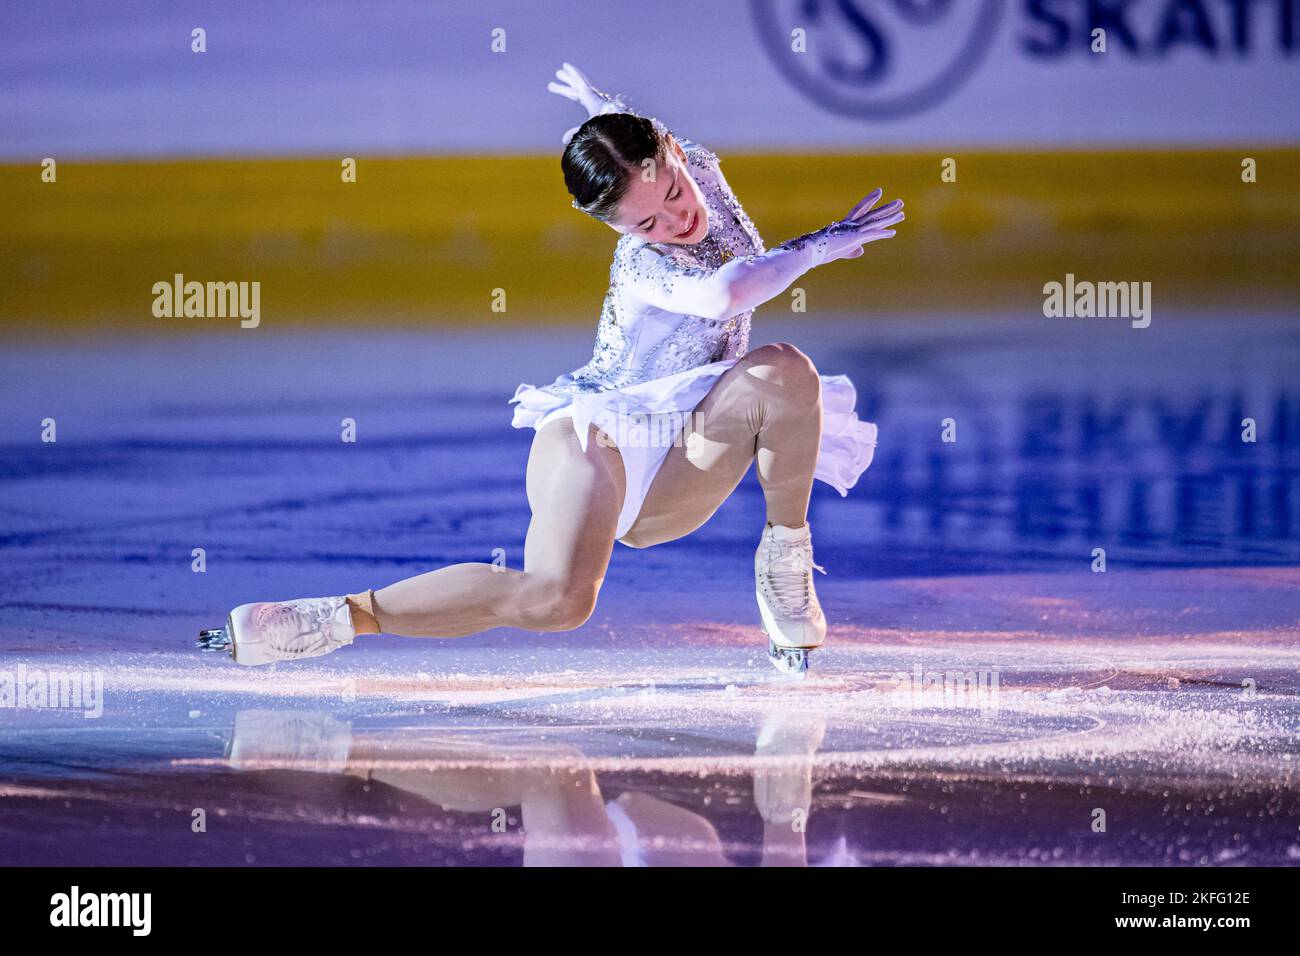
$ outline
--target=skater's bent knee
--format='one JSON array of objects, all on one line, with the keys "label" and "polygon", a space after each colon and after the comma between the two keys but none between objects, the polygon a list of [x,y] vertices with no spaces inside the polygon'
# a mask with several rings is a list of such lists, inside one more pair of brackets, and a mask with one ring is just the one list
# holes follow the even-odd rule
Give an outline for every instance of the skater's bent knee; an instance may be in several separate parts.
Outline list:
[{"label": "skater's bent knee", "polygon": [[597,588],[591,585],[581,586],[567,586],[559,582],[539,581],[528,596],[521,609],[521,627],[540,631],[564,631],[578,628],[590,618],[596,606]]},{"label": "skater's bent knee", "polygon": [[791,343],[777,343],[763,346],[746,354],[743,361],[747,364],[746,373],[759,379],[773,383],[788,389],[820,394],[820,380],[816,367],[808,356]]},{"label": "skater's bent knee", "polygon": [[587,622],[593,614],[596,602],[594,593],[586,594],[565,594],[557,596],[539,608],[539,623],[538,630],[549,631],[566,631],[578,628]]}]

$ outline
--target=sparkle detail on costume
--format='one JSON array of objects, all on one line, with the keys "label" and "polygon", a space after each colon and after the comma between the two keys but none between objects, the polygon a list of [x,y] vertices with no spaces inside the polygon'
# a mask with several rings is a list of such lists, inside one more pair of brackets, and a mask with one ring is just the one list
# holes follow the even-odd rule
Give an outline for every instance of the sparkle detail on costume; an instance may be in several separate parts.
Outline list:
[{"label": "sparkle detail on costume", "polygon": [[[626,234],[617,243],[591,361],[540,390],[554,395],[606,391],[659,378],[716,361],[738,358],[747,352],[753,308],[722,318],[686,314],[676,315],[646,306],[644,293],[649,286],[670,297],[680,284],[705,280],[720,267],[737,258],[751,258],[767,252],[760,234],[723,177],[717,155],[692,141],[679,139],[689,168],[705,200],[709,216],[708,233],[700,242],[688,245],[650,243]],[[816,261],[820,261],[828,230],[820,230],[782,244],[779,249],[801,250],[813,244]],[[655,342],[646,333],[653,330],[661,334]],[[655,321],[647,324],[647,312]],[[674,324],[664,329],[665,320]]]},{"label": "sparkle detail on costume", "polygon": [[732,259],[762,253],[766,250],[756,228],[720,175],[716,176],[717,156],[694,143],[683,142],[684,151],[706,203],[710,220],[706,238],[693,245],[649,244],[627,234],[618,241],[610,273],[609,289],[602,308],[592,360],[541,390],[556,394],[605,391],[658,378],[715,361],[742,356],[747,351],[752,310],[724,319],[679,315],[675,326],[648,348],[643,348],[641,320],[644,308],[632,292],[639,283],[652,282],[668,295],[680,279],[701,278]]}]

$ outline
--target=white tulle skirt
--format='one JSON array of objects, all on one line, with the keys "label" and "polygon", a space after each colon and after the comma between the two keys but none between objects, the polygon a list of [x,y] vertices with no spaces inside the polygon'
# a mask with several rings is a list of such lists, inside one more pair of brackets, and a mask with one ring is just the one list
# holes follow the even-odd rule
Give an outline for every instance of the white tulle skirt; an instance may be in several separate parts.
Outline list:
[{"label": "white tulle skirt", "polygon": [[[512,423],[515,428],[539,428],[560,417],[571,416],[580,442],[585,450],[589,424],[596,424],[619,447],[626,474],[626,493],[616,535],[621,540],[635,522],[653,480],[687,419],[722,375],[738,361],[731,358],[617,390],[558,395],[521,383],[510,403],[517,403]],[[814,476],[845,496],[872,461],[877,439],[876,425],[858,419],[856,412],[856,390],[846,375],[821,377],[823,413],[821,444]]]}]

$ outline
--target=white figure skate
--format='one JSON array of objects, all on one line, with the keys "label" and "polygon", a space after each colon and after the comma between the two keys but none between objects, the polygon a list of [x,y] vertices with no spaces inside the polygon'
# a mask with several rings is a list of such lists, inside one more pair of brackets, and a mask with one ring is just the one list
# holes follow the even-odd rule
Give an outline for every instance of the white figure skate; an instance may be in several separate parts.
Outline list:
[{"label": "white figure skate", "polygon": [[207,651],[228,650],[235,662],[244,665],[257,665],[322,656],[353,642],[355,635],[350,609],[344,596],[277,602],[264,602],[242,605],[232,611],[224,628],[201,630],[197,646]]},{"label": "white figure skate", "polygon": [[810,526],[797,529],[770,525],[766,527],[755,557],[756,593],[764,632],[769,638],[769,658],[779,672],[800,675],[808,670],[810,652],[824,643],[826,631],[825,619],[813,585],[812,570],[825,571],[813,561]]}]

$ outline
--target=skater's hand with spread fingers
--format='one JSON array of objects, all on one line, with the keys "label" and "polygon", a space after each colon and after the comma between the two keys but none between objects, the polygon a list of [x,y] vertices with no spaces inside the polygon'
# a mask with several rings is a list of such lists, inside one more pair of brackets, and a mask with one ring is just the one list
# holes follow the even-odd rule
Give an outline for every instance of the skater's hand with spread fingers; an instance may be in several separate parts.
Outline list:
[{"label": "skater's hand with spread fingers", "polygon": [[[557,81],[550,82],[547,87],[549,91],[580,104],[587,113],[589,118],[601,113],[622,111],[627,108],[619,97],[609,95],[595,88],[584,74],[574,66],[566,62],[556,73]],[[567,146],[580,127],[573,127],[564,133],[561,140],[562,144]]]},{"label": "skater's hand with spread fingers", "polygon": [[548,91],[579,103],[587,112],[589,117],[601,112],[612,99],[594,87],[583,73],[567,61],[556,73],[558,82],[553,81],[548,84]]},{"label": "skater's hand with spread fingers", "polygon": [[879,187],[855,206],[843,220],[834,223],[822,230],[823,238],[827,241],[823,262],[860,257],[864,252],[863,246],[867,243],[894,236],[897,232],[890,227],[904,220],[903,201],[898,198],[877,209],[873,209],[884,193]]}]

